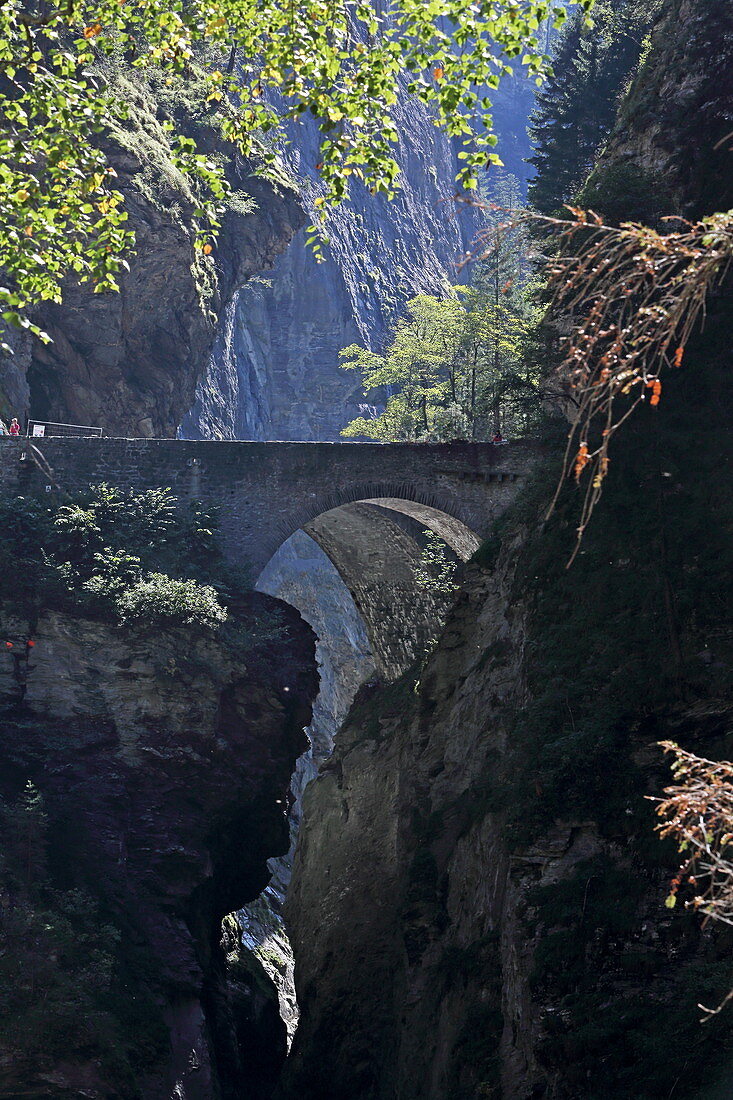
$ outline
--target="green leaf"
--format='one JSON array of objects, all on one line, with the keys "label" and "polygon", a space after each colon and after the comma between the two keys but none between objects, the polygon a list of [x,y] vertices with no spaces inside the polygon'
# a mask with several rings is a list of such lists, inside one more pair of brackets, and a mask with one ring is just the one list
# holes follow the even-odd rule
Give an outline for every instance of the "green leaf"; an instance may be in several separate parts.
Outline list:
[{"label": "green leaf", "polygon": [[[548,13],[547,0],[522,0],[522,4],[467,6],[464,0],[394,0],[389,20],[378,18],[371,4],[356,3],[356,11],[370,35],[353,43],[353,0],[333,0],[326,16],[322,0],[240,0],[192,0],[184,6],[173,0],[152,4],[131,0],[121,9],[119,0],[99,0],[84,19],[69,25],[66,8],[49,8],[45,26],[22,28],[17,21],[17,4],[0,5],[0,62],[11,82],[0,93],[0,111],[6,126],[0,137],[0,246],[5,278],[29,309],[42,300],[58,300],[68,274],[102,292],[115,287],[107,272],[116,270],[135,239],[125,225],[124,202],[110,190],[109,165],[96,134],[109,133],[125,148],[134,143],[140,101],[151,97],[159,106],[156,122],[148,124],[140,160],[156,164],[174,190],[180,182],[179,207],[200,210],[194,230],[214,239],[230,194],[224,164],[206,154],[211,135],[198,129],[182,134],[175,128],[182,96],[190,98],[190,114],[198,111],[264,173],[277,180],[277,145],[290,121],[309,111],[322,127],[321,167],[324,208],[344,200],[354,175],[372,192],[392,197],[398,185],[396,107],[401,75],[443,69],[440,80],[414,77],[414,93],[433,110],[436,123],[450,136],[469,136],[466,164],[500,163],[493,153],[481,158],[495,138],[484,130],[490,104],[485,92],[511,71],[505,64],[497,74],[495,56],[522,56],[533,76],[543,65],[533,30]],[[233,43],[238,58],[258,59],[228,73],[207,71],[197,59],[221,52],[223,44]],[[214,111],[208,99],[214,84],[226,93]],[[267,86],[280,91],[277,111],[266,102]],[[33,250],[18,246],[18,236],[32,240]],[[468,191],[477,183],[469,171],[464,178]],[[445,32],[445,19],[454,25],[453,37]],[[121,47],[136,55],[123,61]]]}]

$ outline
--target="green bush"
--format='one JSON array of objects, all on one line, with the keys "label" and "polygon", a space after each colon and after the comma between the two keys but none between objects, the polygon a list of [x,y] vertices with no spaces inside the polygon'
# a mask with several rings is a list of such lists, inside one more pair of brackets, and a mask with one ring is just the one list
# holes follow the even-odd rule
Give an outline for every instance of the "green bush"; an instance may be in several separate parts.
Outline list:
[{"label": "green bush", "polygon": [[220,605],[215,588],[190,580],[176,580],[162,573],[151,573],[138,581],[117,598],[116,604],[121,622],[152,625],[191,626],[212,629],[227,619],[227,611]]},{"label": "green bush", "polygon": [[243,570],[234,571],[225,563],[217,542],[215,519],[196,502],[182,507],[167,487],[127,493],[105,484],[92,487],[55,508],[31,498],[18,497],[0,502],[0,596],[31,620],[42,606],[52,606],[110,619],[119,623],[217,628],[228,618],[220,600],[235,600],[249,585]]}]

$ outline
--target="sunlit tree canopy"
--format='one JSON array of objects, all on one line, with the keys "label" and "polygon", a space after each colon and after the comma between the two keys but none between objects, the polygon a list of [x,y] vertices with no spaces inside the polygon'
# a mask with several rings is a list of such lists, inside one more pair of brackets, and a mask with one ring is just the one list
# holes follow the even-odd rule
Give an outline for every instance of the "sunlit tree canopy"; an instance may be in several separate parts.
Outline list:
[{"label": "sunlit tree canopy", "polygon": [[[276,165],[283,124],[309,111],[319,122],[322,140],[318,169],[324,185],[315,202],[320,208],[342,200],[353,176],[373,191],[390,195],[398,184],[394,109],[401,92],[412,94],[431,109],[436,124],[460,143],[459,185],[475,188],[477,169],[494,160],[490,94],[515,62],[540,79],[543,63],[538,34],[543,21],[563,22],[565,5],[547,0],[394,0],[390,5],[364,0],[181,0],[69,0],[57,7],[49,0],[11,0],[0,7],[0,305],[6,323],[32,327],[27,311],[40,300],[60,300],[62,279],[70,275],[101,292],[117,288],[116,278],[133,243],[120,193],[99,136],[125,117],[127,104],[116,79],[121,74],[154,74],[165,82],[185,81],[195,73],[223,138],[257,161],[262,172]],[[194,215],[197,246],[204,255],[213,251],[226,183],[223,165],[197,148],[193,139],[170,130],[170,156],[179,171],[190,178],[197,203]],[[576,0],[582,9],[589,11],[594,0]]]}]

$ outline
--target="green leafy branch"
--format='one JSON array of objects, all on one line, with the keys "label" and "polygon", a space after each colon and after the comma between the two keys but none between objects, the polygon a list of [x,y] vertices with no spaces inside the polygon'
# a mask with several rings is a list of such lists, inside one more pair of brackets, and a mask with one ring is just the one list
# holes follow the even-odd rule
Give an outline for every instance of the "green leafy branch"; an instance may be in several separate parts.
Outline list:
[{"label": "green leafy branch", "polygon": [[[117,289],[117,277],[134,242],[122,200],[99,139],[113,120],[125,119],[126,105],[108,79],[116,64],[163,72],[170,83],[187,79],[200,53],[206,52],[204,100],[216,111],[221,135],[267,172],[277,170],[278,146],[283,124],[308,112],[319,120],[322,139],[318,168],[325,188],[315,201],[320,210],[343,199],[353,178],[374,192],[392,196],[398,183],[394,110],[402,90],[415,96],[432,111],[435,124],[461,143],[458,185],[474,190],[479,169],[497,161],[487,90],[495,89],[517,60],[540,80],[544,64],[537,32],[544,21],[564,22],[564,6],[549,0],[394,0],[383,16],[365,0],[215,0],[166,0],[164,6],[145,0],[73,0],[49,10],[40,0],[9,0],[0,7],[0,305],[5,324],[24,327],[45,338],[29,314],[43,300],[60,301],[64,279],[71,277],[100,293]],[[195,242],[204,253],[212,250],[227,185],[223,167],[191,148],[189,137],[178,148],[179,170],[196,178],[201,200],[195,219]],[[575,0],[587,13],[594,0]]]}]

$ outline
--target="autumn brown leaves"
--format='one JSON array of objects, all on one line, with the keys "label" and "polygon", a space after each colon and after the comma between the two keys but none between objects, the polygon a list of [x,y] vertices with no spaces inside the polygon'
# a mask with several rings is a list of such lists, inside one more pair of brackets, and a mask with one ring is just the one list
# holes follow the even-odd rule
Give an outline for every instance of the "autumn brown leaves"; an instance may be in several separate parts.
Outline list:
[{"label": "autumn brown leaves", "polygon": [[[733,764],[726,761],[714,762],[685,751],[673,742],[661,742],[664,751],[673,754],[672,769],[675,782],[664,790],[665,798],[658,800],[657,813],[662,820],[657,829],[661,837],[672,837],[685,859],[673,879],[666,903],[669,908],[675,908],[680,889],[688,888],[690,895],[687,906],[701,913],[705,919],[733,925],[733,783]],[[699,1006],[708,1018],[718,1012],[733,996],[733,990],[715,1010]]]},{"label": "autumn brown leaves", "polygon": [[[579,542],[600,496],[609,465],[609,445],[614,434],[639,405],[647,400],[653,408],[661,402],[663,370],[681,367],[687,342],[704,309],[708,294],[723,279],[733,256],[733,212],[717,214],[696,223],[666,218],[668,233],[630,222],[611,228],[592,212],[571,208],[572,220],[533,216],[554,239],[554,254],[547,267],[548,281],[555,317],[570,330],[562,341],[563,357],[557,373],[574,413],[564,460],[563,478],[588,479],[578,527]],[[550,511],[558,500],[559,486]]]}]

